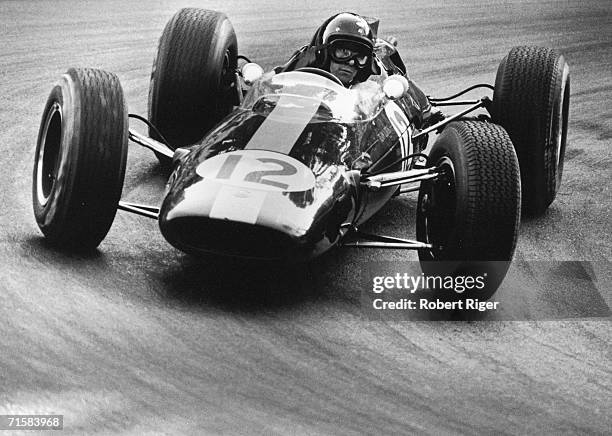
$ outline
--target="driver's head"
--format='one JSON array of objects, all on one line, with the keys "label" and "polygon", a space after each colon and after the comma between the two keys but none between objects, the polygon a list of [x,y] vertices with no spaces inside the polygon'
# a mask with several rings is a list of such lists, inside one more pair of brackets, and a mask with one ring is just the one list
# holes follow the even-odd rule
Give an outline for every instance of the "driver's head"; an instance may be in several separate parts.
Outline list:
[{"label": "driver's head", "polygon": [[355,83],[365,81],[372,73],[376,74],[380,73],[373,56],[374,42],[374,36],[372,30],[366,20],[360,16],[352,13],[344,12],[332,17],[323,30],[321,43],[325,52],[323,67],[328,70],[342,81],[345,86]]}]

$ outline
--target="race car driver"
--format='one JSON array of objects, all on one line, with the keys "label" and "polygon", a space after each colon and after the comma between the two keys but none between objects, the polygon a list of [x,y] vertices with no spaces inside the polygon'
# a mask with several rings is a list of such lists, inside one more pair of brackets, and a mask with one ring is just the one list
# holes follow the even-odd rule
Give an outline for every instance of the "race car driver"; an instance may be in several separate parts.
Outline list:
[{"label": "race car driver", "polygon": [[375,40],[373,32],[366,20],[357,14],[347,12],[343,12],[327,19],[317,30],[310,43],[297,51],[286,64],[276,69],[277,72],[289,71],[305,67],[315,67],[328,71],[334,75],[347,87],[365,81],[372,74],[380,74],[380,68],[374,56],[374,48]]},{"label": "race car driver", "polygon": [[397,42],[392,38],[387,41],[377,38],[375,32],[378,21],[374,19],[372,27],[365,18],[357,14],[349,12],[343,12],[329,17],[316,31],[310,43],[297,50],[285,65],[280,66],[274,69],[276,73],[296,70],[305,67],[315,67],[329,72],[336,76],[347,88],[365,81],[372,75],[380,75],[382,70],[389,74],[400,74],[405,76],[410,83],[409,94],[415,104],[419,109],[417,117],[424,122],[432,124],[440,120],[440,112],[432,113],[430,102],[423,92],[408,78],[405,65],[395,46]]}]

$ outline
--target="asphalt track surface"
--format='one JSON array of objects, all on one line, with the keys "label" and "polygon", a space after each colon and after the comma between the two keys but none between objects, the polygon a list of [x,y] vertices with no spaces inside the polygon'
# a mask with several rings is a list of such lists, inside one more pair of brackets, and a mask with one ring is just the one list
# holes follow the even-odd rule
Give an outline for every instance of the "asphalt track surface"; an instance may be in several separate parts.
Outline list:
[{"label": "asphalt track surface", "polygon": [[[149,75],[158,37],[170,16],[188,1],[50,2],[0,1],[0,131],[2,176],[0,227],[0,414],[56,413],[65,415],[64,434],[345,434],[480,433],[511,434],[608,433],[612,427],[612,392],[610,304],[612,141],[612,15],[609,1],[559,2],[531,0],[494,5],[488,2],[336,1],[239,2],[231,0],[202,2],[201,6],[226,12],[236,28],[240,51],[268,68],[281,62],[310,37],[315,27],[334,11],[351,10],[381,18],[381,35],[396,35],[412,77],[429,94],[442,96],[477,82],[493,82],[498,62],[514,44],[550,45],[565,53],[572,75],[571,119],[563,185],[555,203],[543,217],[523,220],[514,268],[496,295],[502,310],[465,320],[455,316],[426,320],[368,320],[359,302],[366,284],[359,276],[375,260],[414,261],[415,252],[339,250],[307,266],[283,269],[224,262],[199,262],[173,249],[163,240],[154,221],[120,212],[108,236],[95,253],[85,256],[56,250],[46,245],[33,219],[30,190],[33,155],[42,108],[54,81],[70,66],[89,66],[113,71],[120,77],[131,112],[145,114]],[[166,182],[149,151],[131,146],[123,198],[156,204]],[[368,230],[409,237],[414,234],[415,197],[395,199],[368,225]]]}]

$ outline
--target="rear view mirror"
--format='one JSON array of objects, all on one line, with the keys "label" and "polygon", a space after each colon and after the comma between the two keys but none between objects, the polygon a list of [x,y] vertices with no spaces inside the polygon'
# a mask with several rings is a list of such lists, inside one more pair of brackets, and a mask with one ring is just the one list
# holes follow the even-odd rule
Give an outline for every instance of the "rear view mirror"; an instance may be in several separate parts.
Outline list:
[{"label": "rear view mirror", "polygon": [[263,68],[259,64],[250,62],[244,65],[241,70],[241,74],[244,80],[247,85],[251,85],[253,83],[257,80],[261,78],[264,73]]},{"label": "rear view mirror", "polygon": [[390,75],[383,83],[382,87],[383,91],[388,98],[392,100],[398,99],[404,96],[407,92],[409,88],[409,84],[407,79],[400,75]]}]

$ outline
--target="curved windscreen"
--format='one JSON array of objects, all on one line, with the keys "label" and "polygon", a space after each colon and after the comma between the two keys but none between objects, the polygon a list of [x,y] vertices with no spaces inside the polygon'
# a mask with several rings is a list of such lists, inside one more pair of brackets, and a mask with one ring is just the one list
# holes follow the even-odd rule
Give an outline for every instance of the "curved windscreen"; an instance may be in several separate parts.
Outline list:
[{"label": "curved windscreen", "polygon": [[367,121],[375,117],[382,109],[385,102],[385,96],[378,81],[370,80],[347,88],[325,77],[311,73],[295,71],[276,74],[270,73],[254,84],[247,94],[241,107],[272,118],[285,120],[289,122],[295,117],[302,117],[305,112],[313,114],[310,122],[328,122],[332,120],[345,123],[360,122]]}]

